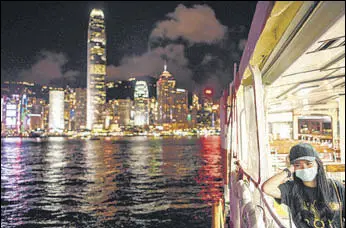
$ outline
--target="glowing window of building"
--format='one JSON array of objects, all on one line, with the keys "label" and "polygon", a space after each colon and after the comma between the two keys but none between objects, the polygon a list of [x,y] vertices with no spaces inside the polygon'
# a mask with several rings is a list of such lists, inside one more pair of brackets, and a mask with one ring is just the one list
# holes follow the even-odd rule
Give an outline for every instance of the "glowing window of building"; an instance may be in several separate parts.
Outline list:
[{"label": "glowing window of building", "polygon": [[106,70],[106,66],[101,64],[92,64],[90,67],[90,73],[93,74],[105,74]]}]

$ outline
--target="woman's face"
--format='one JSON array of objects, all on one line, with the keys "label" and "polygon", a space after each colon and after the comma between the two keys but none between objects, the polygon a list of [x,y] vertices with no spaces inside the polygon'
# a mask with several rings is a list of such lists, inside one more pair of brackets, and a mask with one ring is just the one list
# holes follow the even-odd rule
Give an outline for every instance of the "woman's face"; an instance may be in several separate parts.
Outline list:
[{"label": "woman's face", "polygon": [[309,168],[313,168],[311,167],[317,166],[317,165],[316,161],[300,160],[296,161],[294,163],[294,168],[295,170],[299,170]]}]

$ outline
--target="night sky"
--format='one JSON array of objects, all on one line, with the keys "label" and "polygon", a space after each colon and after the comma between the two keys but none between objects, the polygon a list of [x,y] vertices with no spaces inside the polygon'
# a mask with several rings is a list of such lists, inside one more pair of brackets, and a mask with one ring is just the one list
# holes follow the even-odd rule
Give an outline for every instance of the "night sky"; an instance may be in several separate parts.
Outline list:
[{"label": "night sky", "polygon": [[214,87],[217,91],[227,82],[231,82],[233,62],[239,62],[242,54],[257,2],[219,2],[199,1],[191,2],[186,1],[178,2],[138,2],[132,1],[116,2],[25,2],[1,1],[1,80],[25,80],[43,84],[59,85],[68,83],[74,87],[86,87],[86,77],[87,33],[89,15],[92,8],[100,8],[104,11],[105,17],[107,40],[107,81],[114,81],[127,79],[133,76],[149,75],[156,77],[162,72],[165,58],[168,62],[168,69],[176,78],[178,86],[193,90],[208,86]]}]

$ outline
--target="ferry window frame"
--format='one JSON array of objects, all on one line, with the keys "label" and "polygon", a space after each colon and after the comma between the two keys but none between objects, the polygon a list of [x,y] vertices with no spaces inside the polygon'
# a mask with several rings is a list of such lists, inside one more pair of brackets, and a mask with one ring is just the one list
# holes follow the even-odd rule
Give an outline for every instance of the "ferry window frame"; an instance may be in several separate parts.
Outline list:
[{"label": "ferry window frame", "polygon": [[[241,85],[237,91],[235,104],[236,106],[236,114],[237,118],[236,125],[236,136],[238,140],[237,143],[237,159],[242,161],[243,165],[248,164],[247,166],[242,167],[246,174],[250,176],[256,184],[260,183],[261,176],[260,171],[260,153],[258,149],[258,144],[257,117],[257,111],[255,105],[255,95],[253,86],[245,86]],[[253,150],[257,150],[257,156],[254,160],[250,155],[249,151]],[[249,125],[249,118],[251,118],[255,122]],[[253,127],[254,123],[257,127]],[[249,135],[251,132],[251,136]]]},{"label": "ferry window frame", "polygon": [[232,158],[238,158],[239,152],[237,148],[238,142],[238,133],[237,129],[238,125],[237,110],[236,95],[233,95],[233,91],[232,90],[231,105],[232,111],[231,128],[231,142]]}]

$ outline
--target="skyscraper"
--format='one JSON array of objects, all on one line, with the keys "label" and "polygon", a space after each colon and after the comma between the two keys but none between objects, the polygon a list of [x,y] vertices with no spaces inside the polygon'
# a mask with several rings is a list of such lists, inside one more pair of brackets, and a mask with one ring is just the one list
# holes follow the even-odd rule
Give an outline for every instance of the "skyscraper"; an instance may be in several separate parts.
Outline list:
[{"label": "skyscraper", "polygon": [[175,129],[184,129],[188,128],[187,115],[188,117],[188,91],[184,89],[182,89],[176,88],[175,98],[175,102],[173,114]]},{"label": "skyscraper", "polygon": [[4,97],[1,97],[1,123],[3,123],[3,112],[4,108],[3,110],[4,106]]},{"label": "skyscraper", "polygon": [[85,112],[86,114],[86,106],[87,104],[86,100],[87,98],[86,94],[86,90],[82,88],[77,88],[76,91],[76,108],[75,112],[76,126],[76,130],[84,130],[86,127],[86,117]]},{"label": "skyscraper", "polygon": [[20,104],[21,106],[20,98],[18,94],[14,94],[10,97],[6,97],[4,102],[5,108],[4,113],[5,111],[5,126],[6,132],[10,135],[18,135],[20,132]]},{"label": "skyscraper", "polygon": [[174,99],[175,91],[175,86],[176,82],[173,76],[167,70],[167,65],[165,64],[164,70],[160,77],[160,78],[157,82],[157,89],[158,111],[158,119],[159,123],[164,125],[166,124],[170,124],[172,123],[173,115]]},{"label": "skyscraper", "polygon": [[149,125],[149,93],[147,83],[144,81],[136,81],[135,88],[134,96],[135,112],[134,124],[137,126]]},{"label": "skyscraper", "polygon": [[93,130],[103,128],[103,124],[101,116],[103,110],[102,109],[106,101],[105,77],[106,75],[106,39],[104,17],[103,11],[99,9],[93,9],[90,14],[89,25],[88,29],[87,60],[87,129]]},{"label": "skyscraper", "polygon": [[134,95],[134,99],[141,98],[149,98],[149,94],[148,87],[146,81],[136,81]]},{"label": "skyscraper", "polygon": [[50,91],[49,92],[49,132],[62,133],[64,129],[64,91],[52,90]]},{"label": "skyscraper", "polygon": [[116,110],[118,117],[119,115],[119,120],[118,122],[120,126],[129,126],[130,124],[131,110],[132,104],[132,100],[130,99],[119,99],[118,101],[117,108],[116,106],[117,112]]}]

